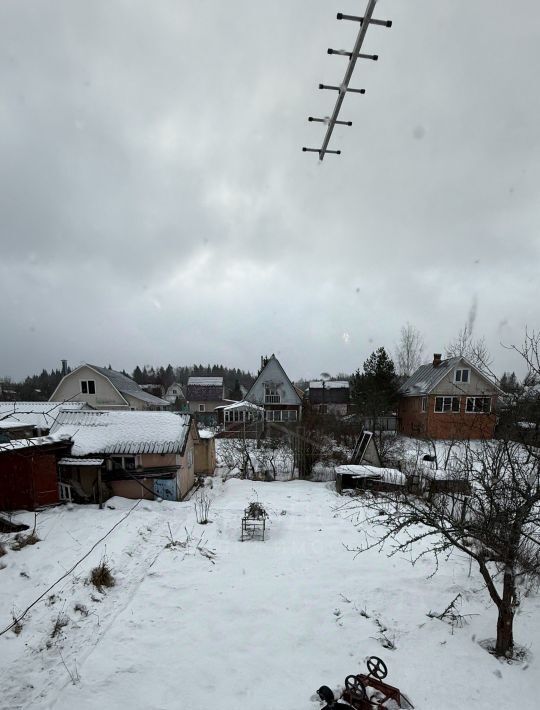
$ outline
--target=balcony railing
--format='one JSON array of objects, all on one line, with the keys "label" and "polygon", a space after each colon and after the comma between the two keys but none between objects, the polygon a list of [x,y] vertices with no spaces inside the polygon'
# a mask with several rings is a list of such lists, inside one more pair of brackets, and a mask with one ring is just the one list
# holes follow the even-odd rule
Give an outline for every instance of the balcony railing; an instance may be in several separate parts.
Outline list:
[{"label": "balcony railing", "polygon": [[265,404],[278,404],[281,402],[281,398],[279,394],[277,395],[271,395],[267,394],[266,396],[265,394]]}]

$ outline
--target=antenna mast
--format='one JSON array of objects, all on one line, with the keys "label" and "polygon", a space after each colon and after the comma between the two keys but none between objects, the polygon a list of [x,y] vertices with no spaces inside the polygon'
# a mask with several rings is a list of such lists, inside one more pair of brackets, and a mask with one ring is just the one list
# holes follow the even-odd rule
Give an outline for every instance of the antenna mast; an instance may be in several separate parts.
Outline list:
[{"label": "antenna mast", "polygon": [[352,52],[342,50],[328,49],[328,54],[333,54],[349,57],[349,62],[342,83],[338,86],[319,84],[319,89],[338,91],[338,95],[332,115],[329,119],[309,117],[309,122],[320,122],[328,125],[321,149],[302,147],[303,152],[315,152],[319,154],[319,159],[322,161],[327,153],[341,155],[341,150],[329,150],[328,147],[335,125],[352,125],[351,121],[338,120],[339,115],[346,93],[365,94],[365,89],[354,89],[349,87],[350,82],[358,59],[378,60],[378,55],[371,55],[360,53],[369,25],[377,25],[385,27],[391,27],[393,22],[373,19],[373,14],[377,0],[368,0],[368,5],[363,17],[337,13],[337,19],[351,21],[359,23],[359,31]]}]

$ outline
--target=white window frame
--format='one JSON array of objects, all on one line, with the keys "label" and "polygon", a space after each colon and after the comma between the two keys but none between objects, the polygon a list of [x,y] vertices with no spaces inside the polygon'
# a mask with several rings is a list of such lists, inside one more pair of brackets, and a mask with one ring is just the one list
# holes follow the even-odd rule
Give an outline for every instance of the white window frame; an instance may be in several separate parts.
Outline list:
[{"label": "white window frame", "polygon": [[422,397],[421,404],[421,409],[422,413],[425,413],[427,410],[427,397]]},{"label": "white window frame", "polygon": [[201,412],[205,412],[205,404],[200,402],[198,411]]},{"label": "white window frame", "polygon": [[[96,381],[92,379],[90,380],[80,380],[80,385],[81,393],[84,394],[91,394],[95,395],[96,391],[95,382]],[[92,383],[93,388],[94,392],[90,392],[90,383]],[[85,392],[85,388],[86,386],[86,390]]]},{"label": "white window frame", "polygon": [[265,384],[265,404],[277,404],[281,403],[281,396],[278,390],[278,386],[270,384]]},{"label": "white window frame", "polygon": [[297,410],[266,410],[266,421],[275,422],[296,422],[298,419],[298,414]]},{"label": "white window frame", "polygon": [[[489,396],[471,396],[466,398],[466,403],[465,412],[468,414],[490,414],[492,405],[492,398]],[[475,400],[488,400],[489,406],[487,410],[482,409],[478,411],[475,406]],[[472,402],[472,409],[469,409],[469,402]]]},{"label": "white window frame", "polygon": [[[459,368],[454,371],[454,383],[465,384],[470,384],[470,368]],[[463,378],[463,373],[467,373],[465,381]],[[459,377],[457,376],[459,372]]]},{"label": "white window frame", "polygon": [[[445,413],[455,414],[460,413],[461,409],[461,404],[460,397],[456,396],[436,396],[434,406],[434,413]],[[437,409],[437,404],[438,400],[442,400],[442,409]],[[450,408],[445,410],[446,401],[450,399]],[[454,410],[453,405],[455,399],[458,403],[458,408]]]}]

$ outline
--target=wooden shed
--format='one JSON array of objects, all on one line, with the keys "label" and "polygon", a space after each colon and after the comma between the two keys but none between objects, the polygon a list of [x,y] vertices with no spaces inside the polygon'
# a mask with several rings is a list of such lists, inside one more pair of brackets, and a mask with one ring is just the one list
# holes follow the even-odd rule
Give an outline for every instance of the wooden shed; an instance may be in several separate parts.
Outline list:
[{"label": "wooden shed", "polygon": [[69,454],[72,444],[71,440],[49,436],[11,441],[0,445],[0,510],[6,511],[23,509],[32,510],[43,506],[57,504],[59,500],[57,465],[58,458]]}]

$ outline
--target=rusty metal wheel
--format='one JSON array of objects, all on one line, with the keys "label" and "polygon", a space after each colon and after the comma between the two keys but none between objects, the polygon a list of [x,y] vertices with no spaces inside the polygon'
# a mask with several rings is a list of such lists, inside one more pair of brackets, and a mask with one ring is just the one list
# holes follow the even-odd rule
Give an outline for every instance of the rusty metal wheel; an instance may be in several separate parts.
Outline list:
[{"label": "rusty metal wheel", "polygon": [[386,664],[380,658],[375,656],[371,656],[367,661],[367,665],[370,675],[374,676],[377,680],[383,680],[387,676],[388,672]]},{"label": "rusty metal wheel", "polygon": [[366,698],[366,690],[364,684],[358,675],[348,675],[345,680],[345,685],[348,691],[357,698],[362,700]]}]

